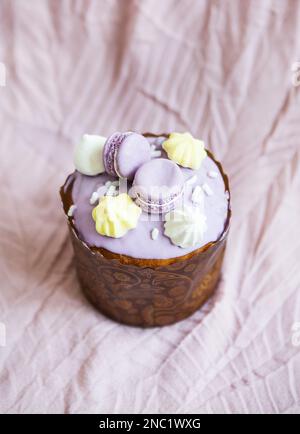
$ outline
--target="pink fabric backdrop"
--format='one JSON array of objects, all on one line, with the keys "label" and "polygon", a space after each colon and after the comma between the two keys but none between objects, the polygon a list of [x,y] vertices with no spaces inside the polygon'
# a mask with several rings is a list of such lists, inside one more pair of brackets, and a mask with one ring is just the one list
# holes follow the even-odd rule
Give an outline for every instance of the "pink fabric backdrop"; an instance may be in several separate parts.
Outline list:
[{"label": "pink fabric backdrop", "polygon": [[[0,412],[66,412],[300,412],[300,337],[296,330],[300,319],[300,121],[300,88],[292,84],[291,64],[300,60],[300,5],[298,1],[245,0],[241,1],[159,0],[44,1],[2,0],[0,4],[0,60],[6,67],[6,86],[0,87],[0,193],[1,201],[0,320],[2,328],[2,342],[0,348]],[[83,132],[107,134],[116,130],[161,131],[188,130],[205,140],[208,146],[222,162],[231,179],[233,218],[221,284],[214,298],[189,319],[170,327],[145,330],[118,325],[95,311],[81,295],[72,260],[72,251],[57,191],[72,168],[72,147]],[[6,346],[3,337],[4,325],[6,329]]]}]

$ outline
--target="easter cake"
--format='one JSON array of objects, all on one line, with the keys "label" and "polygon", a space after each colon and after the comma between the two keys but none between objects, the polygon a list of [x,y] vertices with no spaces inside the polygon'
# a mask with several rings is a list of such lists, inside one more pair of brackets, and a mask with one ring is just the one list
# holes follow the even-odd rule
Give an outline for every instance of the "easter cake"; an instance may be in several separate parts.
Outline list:
[{"label": "easter cake", "polygon": [[76,170],[68,177],[60,192],[74,247],[76,268],[82,288],[89,300],[103,313],[119,322],[139,326],[158,326],[170,324],[183,319],[199,308],[213,292],[219,279],[231,212],[228,180],[221,165],[205,147],[203,141],[195,138],[189,133],[176,133],[156,135],[131,132],[116,132],[107,138],[96,135],[84,135],[75,149],[74,162]]}]

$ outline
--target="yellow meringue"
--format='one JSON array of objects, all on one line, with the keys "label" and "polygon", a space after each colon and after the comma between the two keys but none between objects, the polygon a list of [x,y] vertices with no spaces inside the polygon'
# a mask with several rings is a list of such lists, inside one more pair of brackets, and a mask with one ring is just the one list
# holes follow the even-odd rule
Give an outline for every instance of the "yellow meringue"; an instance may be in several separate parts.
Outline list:
[{"label": "yellow meringue", "polygon": [[204,145],[203,141],[196,139],[188,132],[182,133],[178,133],[174,132],[169,135],[168,139],[164,141],[162,145],[163,149],[167,152],[168,158],[172,160],[181,166],[193,169],[198,169],[200,166],[203,160],[207,155]]},{"label": "yellow meringue", "polygon": [[124,236],[129,230],[136,227],[140,216],[142,212],[141,208],[136,205],[127,193],[123,193],[117,196],[106,196],[102,198],[97,206],[92,210],[92,216],[95,222],[96,231],[101,235],[117,238]]}]

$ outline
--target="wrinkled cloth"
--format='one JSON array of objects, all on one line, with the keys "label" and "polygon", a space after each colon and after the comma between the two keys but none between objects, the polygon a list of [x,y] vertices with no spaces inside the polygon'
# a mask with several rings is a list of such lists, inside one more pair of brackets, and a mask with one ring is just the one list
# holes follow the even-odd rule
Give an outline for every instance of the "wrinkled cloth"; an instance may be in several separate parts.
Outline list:
[{"label": "wrinkled cloth", "polygon": [[[0,4],[0,58],[2,74],[0,92],[0,192],[1,202],[0,225],[0,322],[2,333],[0,345],[0,413],[101,413],[110,412],[269,413],[300,412],[300,306],[300,121],[300,89],[291,66],[300,60],[300,6],[298,1],[265,0],[239,1],[158,0],[44,1],[2,0]],[[107,135],[117,130],[149,131],[153,132],[188,131],[200,138],[222,163],[230,178],[233,216],[220,285],[214,296],[193,317],[172,326],[144,330],[117,324],[97,312],[82,295],[74,267],[72,250],[58,192],[67,174],[73,170],[72,154],[74,145],[85,132]]]}]

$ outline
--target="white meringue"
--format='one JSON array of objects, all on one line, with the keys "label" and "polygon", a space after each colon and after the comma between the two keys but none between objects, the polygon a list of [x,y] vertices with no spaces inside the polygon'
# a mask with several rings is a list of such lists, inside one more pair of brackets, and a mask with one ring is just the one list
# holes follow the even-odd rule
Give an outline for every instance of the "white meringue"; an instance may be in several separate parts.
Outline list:
[{"label": "white meringue", "polygon": [[199,209],[193,209],[186,208],[182,209],[176,209],[165,215],[165,219],[166,221],[164,225],[165,231],[163,233],[171,239],[172,243],[182,248],[192,247],[196,245],[202,241],[205,231],[207,230],[206,217]]},{"label": "white meringue", "polygon": [[77,170],[81,173],[85,175],[93,176],[105,172],[103,161],[103,150],[106,138],[98,135],[92,135],[84,134],[79,144],[75,147],[74,158],[74,163]]}]

